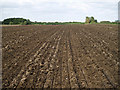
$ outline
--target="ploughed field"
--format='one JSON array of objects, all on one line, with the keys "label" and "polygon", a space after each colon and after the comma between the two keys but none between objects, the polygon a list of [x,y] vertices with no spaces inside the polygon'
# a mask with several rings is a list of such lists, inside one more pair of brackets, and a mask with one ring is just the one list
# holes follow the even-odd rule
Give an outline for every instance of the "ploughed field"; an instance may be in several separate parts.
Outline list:
[{"label": "ploughed field", "polygon": [[2,84],[3,88],[18,88],[22,87],[27,88],[113,88],[118,87],[118,31],[118,26],[116,25],[48,25],[42,26],[36,25],[30,26],[3,26],[2,35],[2,59],[2,71],[3,69]]}]

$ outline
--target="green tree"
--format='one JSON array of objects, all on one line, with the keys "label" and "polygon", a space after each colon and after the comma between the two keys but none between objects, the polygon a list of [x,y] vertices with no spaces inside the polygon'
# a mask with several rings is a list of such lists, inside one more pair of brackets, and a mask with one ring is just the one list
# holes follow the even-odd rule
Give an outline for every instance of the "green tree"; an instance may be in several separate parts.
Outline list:
[{"label": "green tree", "polygon": [[86,21],[84,22],[89,23],[90,23],[90,17],[86,17]]},{"label": "green tree", "polygon": [[27,21],[24,21],[23,25],[27,25]]},{"label": "green tree", "polygon": [[97,22],[97,20],[93,20],[95,21],[96,24]]},{"label": "green tree", "polygon": [[95,23],[94,18],[95,17],[91,17],[90,19],[90,23]]},{"label": "green tree", "polygon": [[2,22],[2,24],[8,24],[6,25],[10,24],[11,21],[12,23],[13,24],[24,24],[25,20],[27,25],[32,23],[31,22],[29,19],[19,18],[7,18],[9,19],[4,19]]},{"label": "green tree", "polygon": [[85,23],[89,23],[94,24],[92,23],[97,23],[97,19],[96,21],[93,16],[91,17],[86,17],[86,19]]},{"label": "green tree", "polygon": [[13,25],[13,22],[9,22],[9,25]]}]

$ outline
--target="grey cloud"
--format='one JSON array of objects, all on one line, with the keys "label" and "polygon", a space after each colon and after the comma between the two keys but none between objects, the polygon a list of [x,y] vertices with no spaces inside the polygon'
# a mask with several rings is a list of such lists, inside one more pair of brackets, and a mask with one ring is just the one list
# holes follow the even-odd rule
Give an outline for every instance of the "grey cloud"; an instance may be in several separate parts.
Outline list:
[{"label": "grey cloud", "polygon": [[[105,2],[107,3],[99,2],[87,2],[87,3],[75,2],[69,3],[71,2],[41,2],[39,1],[38,3],[34,2],[35,3],[28,2],[20,3],[16,2],[12,2],[0,3],[0,8],[3,8],[3,15],[2,19],[10,17],[22,17],[31,19],[33,21],[84,21],[85,17],[88,16],[95,16],[96,19],[100,20],[104,19],[108,19],[111,20],[116,18],[117,17],[113,14],[116,14],[117,10],[116,9],[116,3],[109,2],[111,3]],[[84,5],[84,4],[88,6],[88,8],[83,9]],[[110,16],[106,17],[105,16],[109,15]],[[83,3],[83,6],[81,6],[82,4]],[[111,11],[111,12],[108,11],[112,10]],[[77,4],[77,8],[76,6]],[[92,13],[91,11],[92,9]],[[104,16],[105,18],[103,18]],[[76,7],[73,7],[74,6]]]},{"label": "grey cloud", "polygon": [[31,7],[32,5],[33,4],[29,2],[27,3],[28,2],[24,3],[21,4],[17,2],[1,2],[0,4],[0,8],[16,8],[27,7]]}]

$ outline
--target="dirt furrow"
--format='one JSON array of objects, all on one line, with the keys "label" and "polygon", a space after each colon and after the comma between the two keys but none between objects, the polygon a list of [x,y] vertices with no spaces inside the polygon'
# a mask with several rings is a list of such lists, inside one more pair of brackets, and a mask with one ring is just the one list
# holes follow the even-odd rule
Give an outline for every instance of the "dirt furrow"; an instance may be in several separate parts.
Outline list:
[{"label": "dirt furrow", "polygon": [[[88,36],[89,35],[81,34],[81,35]],[[86,46],[86,50],[88,50],[87,52],[89,51],[89,49],[87,49],[87,46]],[[81,42],[81,43],[84,43],[84,42]],[[88,60],[90,61],[91,59]],[[88,64],[89,62],[87,61]],[[83,60],[85,60],[85,58]],[[86,59],[88,59],[87,57]],[[99,75],[98,73],[97,75]],[[84,62],[85,63],[85,61]],[[98,70],[98,71],[100,71]],[[83,37],[82,37],[83,38]],[[87,38],[87,37],[86,38]],[[84,38],[85,39],[85,38]],[[90,44],[90,43],[89,43]],[[84,45],[85,45],[85,44]],[[86,53],[87,54],[87,53]],[[84,55],[85,56],[85,55]],[[90,65],[90,64],[89,64]],[[94,66],[93,66],[94,67]],[[90,67],[89,67],[90,68]],[[86,75],[87,75],[87,74]]]},{"label": "dirt furrow", "polygon": [[[38,85],[38,84],[40,84],[40,83],[37,83],[37,80],[36,79],[38,78],[38,79],[44,79],[45,76],[47,75],[42,75],[42,74],[47,74],[48,73],[48,64],[49,62],[47,61],[47,57],[49,58],[48,56],[49,56],[50,52],[48,52],[49,51],[49,48],[52,48],[53,47],[54,50],[55,47],[53,47],[51,44],[48,45],[52,46],[52,47],[50,47],[45,50],[45,48],[40,48],[43,49],[43,51],[45,51],[44,53],[41,50],[37,52],[40,52],[41,51],[41,53],[35,54],[35,57],[38,56],[37,60],[40,60],[41,59],[41,64],[44,64],[42,65],[42,68],[38,68],[41,67],[41,66],[38,66],[35,61],[35,63],[34,62],[32,62],[32,66],[34,66],[34,64],[35,64],[35,66],[37,66],[37,68],[34,68],[33,73],[35,73],[29,77],[28,77],[29,79],[27,82],[28,82],[27,85],[24,84],[26,82],[22,83],[22,85],[20,84],[18,87],[20,86],[23,86],[24,85],[25,86],[35,87],[37,84],[39,87],[43,87],[41,85]],[[35,77],[37,72],[40,72],[38,74],[40,74],[41,76],[39,77],[39,75],[37,76],[37,78]],[[43,81],[41,80],[41,83],[43,86],[44,80]],[[54,39],[56,39],[57,42],[58,40],[56,39],[56,37],[53,37]],[[49,42],[54,42],[54,41],[51,41],[52,39]],[[34,84],[35,82],[34,81],[36,81],[36,84]],[[57,37],[58,35],[56,35]],[[30,67],[33,68],[33,67]],[[40,69],[40,71],[39,70]],[[29,71],[29,72],[31,72]],[[47,46],[46,46],[47,47]],[[42,56],[41,55],[42,55]],[[41,56],[41,57],[40,57]],[[34,60],[34,59],[33,59]],[[36,60],[36,59],[35,59]],[[40,62],[39,62],[40,63]],[[36,70],[37,69],[37,70]],[[28,71],[27,71],[28,72]],[[24,77],[24,76],[23,76]],[[43,77],[43,78],[42,78]]]},{"label": "dirt furrow", "polygon": [[[21,70],[21,68],[24,66],[25,63],[24,64],[22,60],[24,60],[24,62],[26,62],[28,59],[30,55],[33,55],[35,53],[35,51],[37,51],[37,49],[40,47],[40,44],[42,44],[42,43],[39,43],[36,45],[37,46],[24,55],[24,57],[20,57],[20,58],[18,58],[17,62],[13,64],[13,67],[12,68],[16,70],[13,70],[13,72],[9,74],[7,74],[8,72],[6,72],[6,74],[3,75],[3,79],[9,78],[8,77],[4,77],[4,75],[9,75],[9,76],[12,76],[12,77],[10,77],[9,79],[7,79],[7,81],[5,82],[5,85],[9,85],[10,82],[9,81],[10,78],[12,80],[13,76],[15,77],[19,72],[18,71]],[[23,64],[19,64],[19,63],[23,63]],[[51,33],[52,35],[55,35]],[[49,38],[49,37],[46,37]],[[3,85],[4,85],[4,82]],[[25,60],[27,60],[25,61]],[[16,59],[16,58],[15,58]],[[15,67],[14,66],[15,66]],[[9,69],[8,69],[9,70]],[[10,71],[9,71],[10,72]],[[7,84],[8,83],[8,84]]]},{"label": "dirt furrow", "polygon": [[[88,56],[85,52],[84,48],[82,49],[83,44],[82,46],[79,44],[82,43],[85,43],[81,40],[82,41],[77,41],[77,38],[76,40],[77,42],[81,42],[78,44],[81,46],[81,48],[78,48],[75,50],[78,54],[79,52],[78,61],[79,62],[81,69],[82,67],[82,72],[84,77],[83,81],[85,81],[83,83],[84,85],[86,82],[87,86],[85,85],[85,87],[89,88],[93,87],[93,88],[97,87],[95,88],[103,87],[102,83],[100,83],[101,79],[100,80],[101,75],[100,75],[98,70],[95,68],[94,69],[94,65],[92,68],[92,64],[94,64],[90,62],[90,59],[88,59]],[[93,81],[95,82],[92,82]]]},{"label": "dirt furrow", "polygon": [[[24,69],[21,69],[21,70],[17,76],[17,77],[19,80],[19,76],[21,76],[24,72],[26,67],[29,66],[29,65],[31,61],[32,63],[31,59],[28,61],[28,65],[27,62],[25,67],[22,68]],[[48,42],[50,41],[47,42],[46,40],[45,43],[40,47],[39,51],[43,50],[48,47],[49,43]],[[38,51],[34,54],[35,56],[33,58],[32,56],[32,60],[34,60],[34,58],[39,52]],[[13,82],[12,87],[16,82],[17,81],[18,82],[18,80],[17,80],[16,79],[13,80],[14,84]],[[53,36],[57,33],[55,33],[50,37],[53,38]],[[50,39],[49,37],[48,41],[49,39]],[[9,86],[11,87],[11,85]],[[47,46],[46,47],[46,45],[47,45]]]},{"label": "dirt furrow", "polygon": [[74,59],[73,50],[71,44],[70,31],[69,29],[68,34],[68,42],[67,40],[68,46],[68,63],[70,74],[69,73],[70,77],[70,80],[71,88],[81,88],[81,87],[80,83],[78,79],[80,77],[78,77],[75,65]]},{"label": "dirt furrow", "polygon": [[[15,50],[17,50],[18,53],[16,53],[14,54],[14,59],[12,59],[12,62],[11,62],[11,58],[9,59],[11,63],[14,64],[16,62],[17,62],[20,57],[23,57],[23,56],[25,53],[28,53],[27,51],[31,49],[31,47],[33,47],[33,45],[32,45],[33,43],[37,43],[38,44],[37,42],[39,42],[40,43],[40,40],[42,40],[42,38],[39,37],[40,34],[42,36],[41,34],[44,34],[44,32],[42,33],[41,32],[38,32],[38,30],[35,31],[34,33],[31,33],[32,34],[32,37],[28,38],[27,40],[25,40],[25,42],[21,42],[21,44],[15,46],[14,49],[12,52],[14,51],[14,52],[16,52]],[[8,66],[9,64],[7,63],[5,65],[2,66],[4,67],[5,71],[8,69],[9,66]],[[52,32],[50,33],[50,37],[54,32]],[[18,54],[19,52],[22,52],[20,54]],[[34,35],[34,33],[38,35]],[[48,33],[48,32],[45,32],[45,33]],[[36,40],[33,39],[36,38]],[[30,47],[27,46],[29,45]],[[6,58],[7,61],[8,59]],[[8,50],[10,50],[10,48]],[[7,52],[6,50],[5,52]],[[12,66],[11,64],[10,66]],[[27,37],[27,36],[24,36]],[[26,48],[25,48],[26,45]],[[37,31],[37,33],[36,32]],[[37,40],[37,39],[39,39]],[[31,41],[33,41],[31,42]],[[24,43],[26,43],[24,44]],[[20,46],[18,47],[18,46]],[[15,48],[15,47],[17,47]],[[16,49],[16,48],[18,48]],[[23,50],[23,49],[25,49]],[[24,50],[26,50],[24,51]],[[5,55],[5,56],[7,56]],[[9,69],[10,70],[10,68]],[[54,31],[54,30],[53,30]],[[45,37],[46,38],[46,37]],[[44,38],[43,38],[44,39]],[[29,44],[28,43],[29,43]],[[30,45],[31,45],[31,46]],[[24,46],[24,47],[23,46]],[[26,52],[25,51],[26,51]],[[10,52],[11,53],[11,52]],[[8,53],[9,54],[9,53]],[[4,56],[3,56],[4,57]],[[19,56],[19,57],[18,57]]]},{"label": "dirt furrow", "polygon": [[3,65],[2,82],[3,80],[2,87],[5,88],[43,88],[41,89],[48,88],[68,88],[73,89],[106,88],[113,88],[113,89],[119,86],[118,81],[118,68],[119,64],[118,59],[118,55],[117,26],[115,25],[108,25],[87,24],[83,25],[44,25],[30,26],[8,27],[4,27],[3,36],[3,59],[2,61]]},{"label": "dirt furrow", "polygon": [[[49,61],[48,69],[49,71],[48,71],[47,76],[44,78],[43,86],[42,87],[44,87],[44,88],[53,88],[54,87],[54,78],[56,78],[56,77],[54,77],[55,76],[55,74],[58,70],[59,69],[59,65],[57,66],[57,64],[56,63],[59,63],[59,59],[57,58],[58,56],[57,54],[58,54],[59,44],[60,44],[60,41],[62,37],[62,34],[65,33],[62,31],[62,28],[59,29],[61,32],[59,33],[59,35],[58,35],[58,39],[56,40],[56,45],[54,47],[53,51],[52,51],[52,54],[51,57],[48,58]],[[59,82],[60,78],[58,79]],[[58,77],[60,77],[58,76]],[[61,88],[59,87],[59,88]],[[60,83],[59,83],[60,84]]]},{"label": "dirt furrow", "polygon": [[[38,63],[41,65],[37,65],[37,67],[34,71],[35,75],[33,75],[30,79],[30,83],[28,82],[29,83],[25,86],[30,86],[33,87],[31,86],[36,87],[43,88],[39,85],[40,83],[38,82],[38,78],[40,80],[42,76],[43,75],[41,74],[45,74],[43,76],[47,76],[46,75],[48,72],[49,63],[50,63],[49,59],[51,56],[51,49],[54,49],[54,47],[53,47],[57,40],[56,37],[57,39],[57,35],[53,38],[53,42],[54,42],[53,44],[51,40],[50,43],[51,41],[49,48],[46,49],[44,53],[42,52],[37,55],[37,59],[39,59]],[[41,82],[42,85],[42,80]]]},{"label": "dirt furrow", "polygon": [[[46,85],[45,83],[48,83],[47,76],[50,76],[48,74],[52,73],[54,70],[54,66],[55,60],[54,62],[55,52],[56,48],[59,36],[55,37],[57,38],[53,38],[55,39],[54,43],[50,49],[49,51],[49,55],[48,56],[45,60],[47,62],[46,65],[48,67],[44,68],[43,68],[42,72],[41,70],[38,71],[39,73],[37,80],[37,85],[35,85],[39,88],[42,88],[46,86]],[[50,86],[51,84],[52,83],[48,84],[47,84],[49,88],[50,87],[52,86]],[[53,81],[52,79],[51,83],[52,81]],[[45,72],[47,73],[44,73]]]},{"label": "dirt furrow", "polygon": [[64,37],[63,38],[62,49],[61,47],[62,51],[62,74],[61,72],[62,76],[61,78],[62,82],[62,86],[60,87],[65,88],[71,88],[70,79],[70,74],[69,67],[71,66],[68,66],[68,49],[67,45],[68,47],[67,39],[68,41],[68,36],[66,34],[67,34],[67,30],[66,29]]},{"label": "dirt furrow", "polygon": [[[95,64],[102,69],[100,70],[104,75],[111,85],[114,87],[116,86],[114,85],[116,83],[112,84],[112,82],[116,82],[117,80],[115,81],[115,77],[113,76],[113,71],[116,71],[116,72],[114,72],[114,73],[117,73],[117,71],[118,70],[117,67],[115,68],[115,67],[110,67],[114,65],[111,65],[111,64],[115,64],[114,66],[116,65],[116,62],[114,62],[114,60],[115,58],[112,57],[110,59],[108,55],[103,54],[105,56],[101,57],[102,56],[102,54],[101,55],[95,52],[104,52],[105,53],[104,49],[105,50],[103,47],[103,51],[100,50],[101,50],[96,48],[96,49],[94,49],[94,51],[95,53],[92,54],[93,56],[90,57],[95,57],[95,58],[99,58],[98,60],[97,59],[94,59],[95,62],[93,63]],[[91,41],[93,41],[93,43],[95,44],[97,41],[95,41],[96,40],[95,37],[92,38],[91,36],[90,39]],[[104,62],[101,61],[98,62],[99,59],[103,59],[104,60]],[[106,77],[106,75],[105,72],[107,71],[107,73],[109,76]],[[86,35],[86,39],[89,35]],[[107,65],[110,65],[108,69],[108,66]],[[106,54],[109,52],[107,51],[107,53]],[[98,39],[98,41],[100,40]],[[99,63],[98,65],[97,63]],[[100,67],[99,65],[101,65]],[[104,67],[103,69],[102,67]],[[116,79],[118,78],[116,77]],[[111,70],[114,69],[114,70]],[[103,57],[105,57],[103,58]],[[107,60],[105,61],[105,60]],[[110,69],[110,68],[112,68]],[[108,78],[108,77],[110,77]],[[110,79],[112,79],[110,80]],[[94,39],[93,38],[94,38]],[[94,41],[93,40],[94,40]],[[100,47],[101,48],[101,47]],[[111,71],[112,71],[112,72]],[[104,73],[103,72],[104,72]],[[112,80],[112,81],[111,81]]]},{"label": "dirt furrow", "polygon": [[51,87],[56,88],[61,88],[61,82],[62,84],[61,79],[61,71],[59,71],[63,69],[61,69],[62,63],[60,58],[59,57],[61,56],[57,56],[61,54],[59,54],[60,52],[60,48],[61,44],[60,46],[62,40],[60,39],[63,39],[64,31],[62,31],[60,38],[59,37],[58,41],[55,53],[56,54],[55,57],[55,70],[53,76],[54,76],[53,79],[53,86]]},{"label": "dirt furrow", "polygon": [[[72,33],[71,36],[72,37],[71,40],[72,46],[73,48],[74,60],[76,68],[76,73],[78,76],[78,80],[81,86],[79,87],[82,88],[88,88],[88,86],[89,88],[88,83],[86,79],[84,69],[83,71],[84,67],[83,69],[84,66],[82,65],[83,61],[82,62],[81,57],[82,55],[79,56],[79,52],[78,51],[80,44],[76,45],[76,42],[79,42],[77,38],[76,39],[76,35],[77,33],[72,32],[72,29],[71,32]],[[80,65],[80,63],[81,63],[81,64]]]}]

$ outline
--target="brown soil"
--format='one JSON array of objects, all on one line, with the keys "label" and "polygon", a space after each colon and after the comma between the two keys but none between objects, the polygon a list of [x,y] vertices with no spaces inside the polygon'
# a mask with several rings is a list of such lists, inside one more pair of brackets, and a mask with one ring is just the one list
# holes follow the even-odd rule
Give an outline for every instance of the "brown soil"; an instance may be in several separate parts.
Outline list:
[{"label": "brown soil", "polygon": [[2,58],[2,63],[3,77],[2,75],[3,85],[2,83],[3,88],[18,88],[22,87],[27,88],[113,88],[118,87],[118,51],[118,29],[117,25],[63,25],[41,26],[37,25],[39,26],[4,26],[2,32],[2,49],[3,55],[2,53],[3,60]]}]

